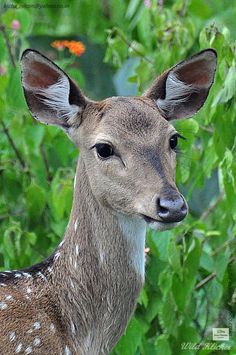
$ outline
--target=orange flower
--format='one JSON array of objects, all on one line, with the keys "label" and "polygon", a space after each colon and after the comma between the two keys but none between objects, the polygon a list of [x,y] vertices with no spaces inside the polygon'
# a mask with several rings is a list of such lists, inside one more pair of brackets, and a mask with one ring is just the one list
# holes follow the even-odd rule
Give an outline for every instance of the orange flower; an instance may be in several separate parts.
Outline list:
[{"label": "orange flower", "polygon": [[64,43],[63,42],[65,41],[60,41],[58,40],[53,42],[52,41],[51,46],[59,50],[63,50],[65,47]]},{"label": "orange flower", "polygon": [[58,50],[63,50],[64,48],[68,48],[70,52],[71,53],[72,53],[79,57],[80,56],[84,53],[85,49],[85,47],[83,43],[79,41],[77,41],[71,40],[73,41],[65,40],[58,40],[51,43],[51,46],[57,49]]}]

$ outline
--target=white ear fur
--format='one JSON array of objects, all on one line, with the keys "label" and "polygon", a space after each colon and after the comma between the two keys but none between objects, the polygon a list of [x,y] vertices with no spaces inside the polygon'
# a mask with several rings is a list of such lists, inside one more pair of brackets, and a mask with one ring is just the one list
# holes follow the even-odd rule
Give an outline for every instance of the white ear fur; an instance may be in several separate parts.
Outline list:
[{"label": "white ear fur", "polygon": [[61,76],[58,81],[54,84],[43,89],[34,89],[33,92],[39,95],[39,100],[43,102],[48,108],[56,112],[56,116],[60,119],[65,120],[73,119],[77,114],[81,112],[81,108],[79,106],[75,105],[69,103],[69,98],[70,86],[68,78],[65,76]]},{"label": "white ear fur", "polygon": [[192,84],[187,84],[179,80],[174,72],[170,72],[167,78],[166,83],[166,94],[165,99],[160,99],[159,97],[156,101],[156,103],[159,108],[163,113],[165,116],[168,111],[169,115],[170,115],[174,112],[175,108],[175,106],[180,105],[188,100],[190,96],[193,92],[198,92],[198,88],[193,86]]}]

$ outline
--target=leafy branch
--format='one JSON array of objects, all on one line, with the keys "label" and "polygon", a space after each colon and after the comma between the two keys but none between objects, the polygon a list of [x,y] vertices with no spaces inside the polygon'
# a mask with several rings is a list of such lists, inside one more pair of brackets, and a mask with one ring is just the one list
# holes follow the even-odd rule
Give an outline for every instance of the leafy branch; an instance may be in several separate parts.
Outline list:
[{"label": "leafy branch", "polygon": [[22,158],[21,154],[15,144],[12,138],[8,129],[3,121],[2,119],[1,124],[3,131],[7,138],[12,148],[13,149],[18,160],[23,169],[25,170],[27,167],[23,158]]},{"label": "leafy branch", "polygon": [[47,157],[45,150],[43,146],[41,146],[40,149],[42,156],[46,171],[47,177],[48,182],[51,182],[52,181],[52,177],[50,171],[49,165]]},{"label": "leafy branch", "polygon": [[214,203],[207,208],[202,214],[200,218],[202,220],[204,220],[208,218],[209,214],[211,214],[224,198],[225,196],[224,192],[221,192],[220,194]]},{"label": "leafy branch", "polygon": [[5,26],[1,24],[0,27],[0,31],[1,31],[7,47],[10,59],[13,66],[13,67],[17,67],[16,66],[15,60],[13,55],[12,50],[9,39],[8,38],[6,31],[6,27]]},{"label": "leafy branch", "polygon": [[132,42],[128,40],[126,36],[117,28],[113,28],[110,33],[110,36],[113,37],[117,36],[130,48],[138,55],[144,59],[144,60],[153,65],[155,63],[152,60],[147,57],[132,44]]},{"label": "leafy branch", "polygon": [[[217,276],[216,272],[214,272],[210,274],[202,280],[195,286],[195,290],[199,289],[206,285],[206,284]],[[229,261],[228,264],[229,265],[236,260],[236,257],[232,256]]]}]

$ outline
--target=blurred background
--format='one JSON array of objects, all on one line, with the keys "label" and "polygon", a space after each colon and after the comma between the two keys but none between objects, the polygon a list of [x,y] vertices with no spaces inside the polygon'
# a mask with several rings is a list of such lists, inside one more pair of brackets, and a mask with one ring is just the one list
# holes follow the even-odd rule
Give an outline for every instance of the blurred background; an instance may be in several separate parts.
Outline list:
[{"label": "blurred background", "polygon": [[[121,0],[39,1],[1,1],[0,5],[0,270],[21,268],[40,261],[51,253],[60,242],[67,224],[71,207],[74,174],[79,152],[59,129],[41,125],[33,120],[26,106],[21,87],[19,62],[22,51],[29,47],[40,51],[53,60],[75,80],[87,96],[96,100],[115,95],[140,95],[156,76],[169,67],[202,49],[212,47],[218,51],[218,68],[214,85],[203,109],[192,119],[174,122],[178,130],[188,140],[181,142],[178,157],[177,182],[190,204],[190,213],[184,224],[173,231],[159,232],[147,231],[146,282],[138,301],[137,309],[124,335],[112,353],[120,355],[223,354],[236,354],[236,241],[236,161],[235,157],[236,143],[236,61],[236,0]],[[229,328],[229,341],[212,341],[212,328]]]}]

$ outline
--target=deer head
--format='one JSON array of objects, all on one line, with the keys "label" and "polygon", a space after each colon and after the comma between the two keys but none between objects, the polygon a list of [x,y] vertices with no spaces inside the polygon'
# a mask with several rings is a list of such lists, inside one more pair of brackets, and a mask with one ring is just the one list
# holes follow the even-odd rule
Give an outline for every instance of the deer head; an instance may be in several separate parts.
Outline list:
[{"label": "deer head", "polygon": [[176,65],[160,75],[142,97],[112,97],[99,102],[92,101],[85,97],[75,83],[56,65],[41,54],[33,50],[26,50],[22,57],[22,80],[26,100],[33,116],[42,123],[60,126],[80,149],[80,159],[83,160],[92,192],[99,204],[114,214],[120,213],[125,215],[141,217],[155,229],[165,229],[173,227],[187,215],[187,205],[185,200],[178,190],[175,183],[175,176],[176,156],[175,149],[181,136],[170,123],[171,120],[190,117],[196,113],[205,102],[214,79],[214,75],[216,68],[216,52],[211,49],[207,49]]}]

